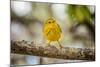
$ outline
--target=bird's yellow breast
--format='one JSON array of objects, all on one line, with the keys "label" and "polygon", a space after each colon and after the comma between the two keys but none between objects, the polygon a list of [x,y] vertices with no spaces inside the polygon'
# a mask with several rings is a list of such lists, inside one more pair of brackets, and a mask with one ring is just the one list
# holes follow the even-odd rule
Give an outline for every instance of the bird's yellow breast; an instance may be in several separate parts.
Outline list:
[{"label": "bird's yellow breast", "polygon": [[61,36],[61,32],[59,26],[56,24],[47,24],[49,25],[45,25],[44,28],[43,33],[44,31],[44,35],[46,39],[51,41],[55,41],[59,40],[60,36]]}]

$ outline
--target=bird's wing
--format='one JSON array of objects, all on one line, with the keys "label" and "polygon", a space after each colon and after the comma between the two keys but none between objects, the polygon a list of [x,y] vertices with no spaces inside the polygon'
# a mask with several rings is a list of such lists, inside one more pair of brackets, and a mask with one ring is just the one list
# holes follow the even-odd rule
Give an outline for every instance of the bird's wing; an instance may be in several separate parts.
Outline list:
[{"label": "bird's wing", "polygon": [[50,29],[45,27],[44,25],[43,31],[45,35],[48,35],[50,33]]},{"label": "bird's wing", "polygon": [[59,29],[61,33],[62,31],[59,25],[57,23],[57,25]]},{"label": "bird's wing", "polygon": [[50,32],[50,30],[46,30],[46,34],[47,36]]}]

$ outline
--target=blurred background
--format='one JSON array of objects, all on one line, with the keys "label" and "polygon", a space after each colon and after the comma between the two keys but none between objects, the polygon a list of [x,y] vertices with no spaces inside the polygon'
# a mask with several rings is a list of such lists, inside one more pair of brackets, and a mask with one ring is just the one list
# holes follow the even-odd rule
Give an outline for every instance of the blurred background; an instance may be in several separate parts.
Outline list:
[{"label": "blurred background", "polygon": [[[46,41],[43,36],[42,29],[43,25],[45,21],[48,17],[54,17],[59,25],[60,25],[62,31],[62,35],[59,41],[60,41],[61,45],[65,47],[85,48],[95,48],[95,6],[91,5],[80,5],[64,4],[48,3],[32,2],[18,1],[14,1],[12,0],[11,3],[11,40],[18,41],[24,40],[29,41],[34,41],[35,44],[40,44],[42,45],[47,42]],[[29,65],[44,64],[61,63],[78,62],[82,62],[86,60],[69,60],[59,59],[43,57],[35,56],[24,55],[16,54],[12,54],[11,52],[11,64],[14,65]],[[55,45],[58,43],[54,42],[51,44]]]}]

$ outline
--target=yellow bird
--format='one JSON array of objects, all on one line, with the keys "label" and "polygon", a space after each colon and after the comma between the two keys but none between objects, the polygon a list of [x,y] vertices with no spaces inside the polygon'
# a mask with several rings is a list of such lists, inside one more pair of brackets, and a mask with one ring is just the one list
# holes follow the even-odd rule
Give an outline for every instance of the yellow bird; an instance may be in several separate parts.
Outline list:
[{"label": "yellow bird", "polygon": [[60,26],[57,24],[56,20],[52,17],[51,17],[47,19],[44,24],[43,29],[43,34],[45,38],[49,41],[49,46],[52,40],[53,41],[57,41],[60,47],[61,48],[62,48],[61,43],[60,45],[59,39],[61,36],[62,31],[61,30]]}]

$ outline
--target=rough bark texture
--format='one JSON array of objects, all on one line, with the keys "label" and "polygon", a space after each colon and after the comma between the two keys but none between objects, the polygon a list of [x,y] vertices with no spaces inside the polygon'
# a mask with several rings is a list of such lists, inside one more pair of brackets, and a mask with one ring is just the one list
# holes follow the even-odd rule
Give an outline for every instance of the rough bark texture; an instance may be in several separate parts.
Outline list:
[{"label": "rough bark texture", "polygon": [[42,46],[38,45],[38,46],[33,43],[34,42],[29,42],[22,40],[24,41],[11,41],[11,53],[19,54],[30,55],[39,56],[52,58],[63,59],[78,60],[90,60],[94,61],[95,59],[95,50],[93,49],[89,49],[85,48],[87,49],[77,48],[65,47],[61,49],[59,49],[53,46]]}]

